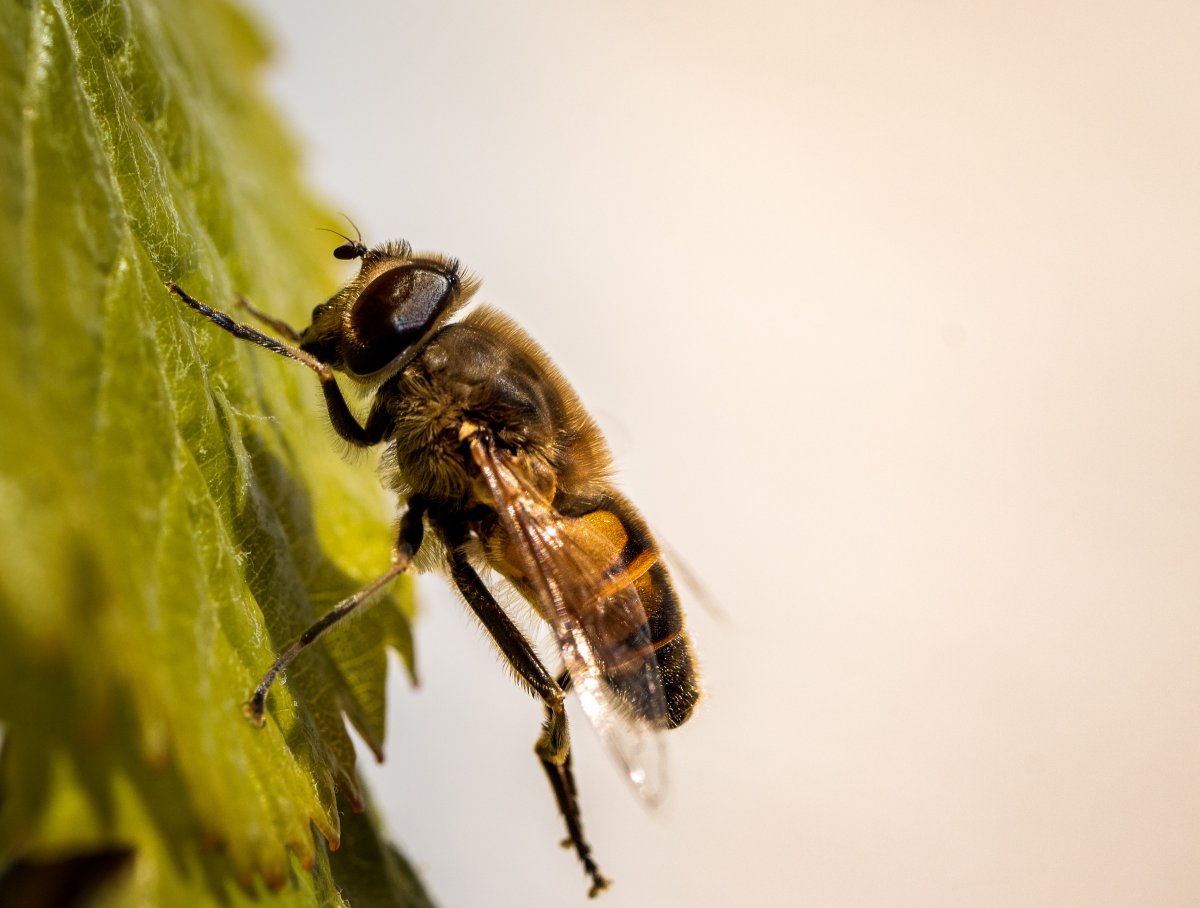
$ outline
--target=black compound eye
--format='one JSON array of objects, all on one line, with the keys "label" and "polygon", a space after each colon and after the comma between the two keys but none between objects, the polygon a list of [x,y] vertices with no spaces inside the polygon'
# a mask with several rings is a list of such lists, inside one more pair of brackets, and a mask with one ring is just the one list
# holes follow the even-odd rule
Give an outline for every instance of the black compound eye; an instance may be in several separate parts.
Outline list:
[{"label": "black compound eye", "polygon": [[458,281],[456,275],[419,263],[410,263],[393,268],[371,281],[356,300],[350,314],[350,327],[355,343],[346,358],[347,365],[358,375],[368,375],[381,369],[419,342],[446,311],[455,299]]}]

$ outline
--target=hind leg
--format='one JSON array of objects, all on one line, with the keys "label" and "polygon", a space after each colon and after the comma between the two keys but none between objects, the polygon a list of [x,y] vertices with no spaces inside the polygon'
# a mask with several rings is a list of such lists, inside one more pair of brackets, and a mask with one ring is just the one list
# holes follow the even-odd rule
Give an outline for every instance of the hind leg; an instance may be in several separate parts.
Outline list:
[{"label": "hind leg", "polygon": [[451,548],[448,558],[451,575],[468,604],[490,634],[521,682],[545,704],[545,720],[534,750],[546,774],[568,831],[567,846],[573,846],[591,881],[589,896],[595,896],[610,884],[601,873],[592,857],[591,848],[584,836],[571,763],[569,736],[563,689],[548,672],[525,637],[498,604],[460,549]]}]

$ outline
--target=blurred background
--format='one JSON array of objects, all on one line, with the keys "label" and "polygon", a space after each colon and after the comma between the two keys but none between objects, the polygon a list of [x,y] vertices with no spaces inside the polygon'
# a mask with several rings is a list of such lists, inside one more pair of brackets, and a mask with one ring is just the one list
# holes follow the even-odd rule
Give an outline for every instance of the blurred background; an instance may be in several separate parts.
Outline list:
[{"label": "blurred background", "polygon": [[[724,623],[693,604],[690,626],[704,665],[708,699],[691,724],[670,736],[671,792],[664,810],[643,811],[576,712],[576,762],[586,829],[613,887],[604,905],[1197,905],[1200,894],[1200,6],[1190,2],[930,3],[304,3],[257,0],[250,4],[280,47],[268,87],[299,135],[315,187],[357,222],[369,243],[396,236],[458,256],[485,281],[480,298],[516,317],[557,360],[608,432],[627,491],[723,606]],[[584,905],[585,881],[572,854],[557,849],[561,822],[531,748],[541,718],[442,578],[421,581],[417,691],[394,672],[387,764],[365,768],[391,831],[442,906]]]}]

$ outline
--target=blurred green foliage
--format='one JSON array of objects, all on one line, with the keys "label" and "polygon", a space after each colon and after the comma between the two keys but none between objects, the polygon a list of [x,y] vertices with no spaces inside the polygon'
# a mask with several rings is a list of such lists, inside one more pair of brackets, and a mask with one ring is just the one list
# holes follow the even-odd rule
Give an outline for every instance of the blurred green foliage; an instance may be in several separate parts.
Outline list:
[{"label": "blurred green foliage", "polygon": [[[298,661],[271,694],[266,727],[255,730],[241,716],[241,704],[274,654],[312,619],[388,565],[387,504],[370,469],[344,464],[330,438],[316,383],[304,369],[231,338],[182,307],[163,287],[169,280],[222,307],[241,291],[267,310],[299,323],[334,287],[329,244],[314,228],[335,222],[297,185],[295,152],[259,92],[257,78],[266,53],[260,36],[239,13],[217,0],[10,0],[0,5],[0,717],[6,733],[0,775],[0,875],[18,864],[125,846],[134,850],[131,864],[105,892],[104,904],[200,905],[425,904],[404,862],[377,836],[372,818],[338,810],[362,802],[345,717],[377,753],[383,752],[386,646],[396,647],[412,669],[407,585]],[[340,838],[354,854],[330,852]]]}]

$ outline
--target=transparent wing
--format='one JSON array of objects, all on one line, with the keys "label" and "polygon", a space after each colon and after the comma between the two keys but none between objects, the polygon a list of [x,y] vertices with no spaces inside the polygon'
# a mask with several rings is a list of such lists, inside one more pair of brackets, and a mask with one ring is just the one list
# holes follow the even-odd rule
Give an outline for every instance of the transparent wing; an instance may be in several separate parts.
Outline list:
[{"label": "transparent wing", "polygon": [[670,568],[672,575],[678,579],[691,595],[692,599],[704,609],[710,617],[722,624],[730,624],[731,620],[727,612],[687,561],[666,541],[662,535],[655,532],[661,554]]},{"label": "transparent wing", "polygon": [[667,705],[646,615],[634,585],[623,579],[612,543],[584,519],[567,518],[554,511],[508,455],[497,451],[487,433],[479,433],[471,439],[472,454],[492,495],[496,511],[523,574],[553,628],[566,667],[588,719],[642,799],[657,804],[665,790],[665,764],[660,731],[666,728]]}]

